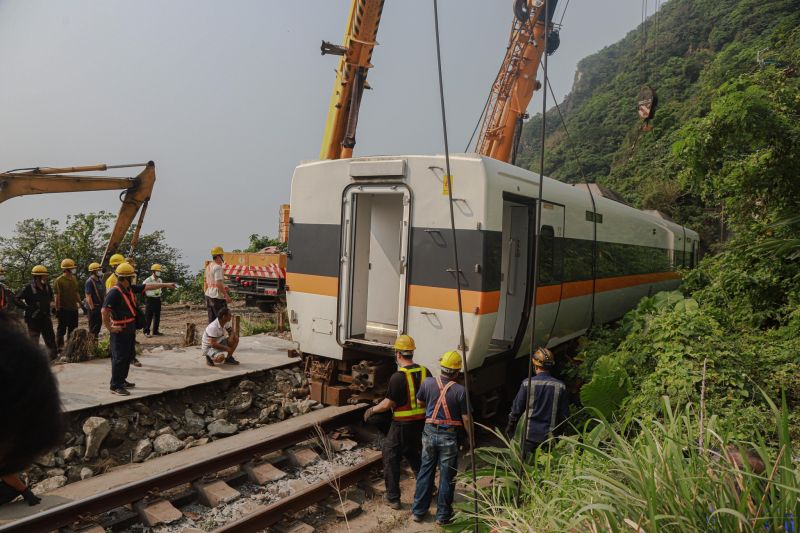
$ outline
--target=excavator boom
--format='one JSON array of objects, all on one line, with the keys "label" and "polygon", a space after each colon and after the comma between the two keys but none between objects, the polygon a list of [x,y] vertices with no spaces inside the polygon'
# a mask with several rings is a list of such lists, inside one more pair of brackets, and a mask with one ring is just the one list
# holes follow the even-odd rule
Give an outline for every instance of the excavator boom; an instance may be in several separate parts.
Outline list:
[{"label": "excavator boom", "polygon": [[361,98],[364,90],[367,86],[366,80],[374,47],[383,8],[384,0],[352,0],[342,47],[323,41],[321,49],[323,55],[328,54],[340,55],[334,87],[330,101],[320,159],[336,159],[352,157]]},{"label": "excavator boom", "polygon": [[[545,34],[553,31],[553,23],[546,27],[546,20],[551,21],[558,0],[516,0],[515,5],[515,17],[510,36],[509,43],[501,68],[493,85],[489,103],[482,124],[476,149],[478,153],[506,162],[511,162],[519,129],[533,95],[542,85],[535,79],[545,50]],[[552,53],[558,35],[551,34],[548,53]],[[545,6],[549,10],[549,14],[545,12]]]},{"label": "excavator boom", "polygon": [[[60,168],[36,168],[0,173],[0,203],[14,197],[37,194],[111,190],[125,190],[119,212],[101,263],[105,267],[111,255],[117,251],[125,235],[137,214],[141,214],[131,244],[131,251],[135,248],[145,211],[153,189],[156,176],[154,163],[151,161],[145,164],[110,166],[106,165]],[[146,167],[135,177],[103,177],[79,175],[75,176],[67,174],[78,172],[104,171],[112,169],[139,167]]]}]

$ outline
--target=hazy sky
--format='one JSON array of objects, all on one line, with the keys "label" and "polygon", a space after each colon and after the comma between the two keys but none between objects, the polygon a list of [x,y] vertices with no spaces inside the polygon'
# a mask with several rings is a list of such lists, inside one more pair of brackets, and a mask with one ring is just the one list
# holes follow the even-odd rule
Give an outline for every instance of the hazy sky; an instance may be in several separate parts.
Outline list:
[{"label": "hazy sky", "polygon": [[[276,234],[279,204],[288,202],[291,173],[299,161],[317,159],[337,57],[319,55],[321,39],[340,43],[350,0],[138,0],[1,0],[0,9],[0,168],[156,162],[157,181],[143,230],[165,229],[170,243],[183,251],[185,261],[197,269],[213,244],[230,249],[245,246],[250,233]],[[373,89],[364,94],[355,154],[442,153],[431,0],[386,0],[369,82]],[[445,82],[451,151],[463,151],[503,56],[512,19],[511,0],[440,0]],[[559,99],[569,91],[578,60],[620,39],[640,22],[640,0],[570,0],[561,35],[561,47],[550,60],[550,80]],[[31,217],[63,218],[69,214],[119,208],[117,191],[22,197],[0,204],[0,235],[9,235],[16,221]],[[542,109],[540,95],[531,103],[531,115]],[[561,0],[557,18],[566,2]]]}]

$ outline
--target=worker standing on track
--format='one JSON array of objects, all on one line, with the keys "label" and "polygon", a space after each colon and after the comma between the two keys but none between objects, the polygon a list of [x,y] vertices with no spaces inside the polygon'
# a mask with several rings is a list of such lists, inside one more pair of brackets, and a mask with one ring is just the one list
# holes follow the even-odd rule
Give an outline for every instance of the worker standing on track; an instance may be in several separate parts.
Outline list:
[{"label": "worker standing on track", "polygon": [[400,464],[402,457],[406,458],[415,475],[419,472],[421,460],[422,434],[425,423],[425,407],[418,403],[416,394],[425,378],[430,374],[426,368],[413,362],[413,357],[416,347],[413,339],[407,335],[401,335],[396,340],[394,345],[396,361],[398,369],[390,378],[386,396],[380,403],[364,412],[364,420],[368,421],[373,415],[392,411],[392,422],[383,444],[383,454],[385,489],[384,502],[393,509],[400,509]]},{"label": "worker standing on track", "polygon": [[99,338],[99,334],[102,326],[102,319],[101,310],[105,298],[106,292],[105,286],[102,280],[102,268],[99,263],[95,262],[90,264],[88,268],[89,276],[85,284],[85,300],[88,310],[88,316],[89,330],[95,341]]},{"label": "worker standing on track", "polygon": [[33,281],[18,292],[17,298],[25,303],[26,307],[24,318],[30,336],[37,344],[41,335],[48,349],[51,361],[57,359],[57,346],[51,318],[51,307],[53,300],[53,291],[48,282],[49,273],[46,267],[42,265],[35,265],[31,272]]},{"label": "worker standing on track", "polygon": [[[146,301],[145,308],[145,323],[144,332],[145,336],[150,337],[152,332],[152,336],[161,336],[163,335],[159,330],[161,314],[161,302],[162,293],[161,289],[150,290],[145,292]],[[153,264],[151,267],[151,276],[145,279],[144,284],[149,284],[160,283],[161,279],[160,275],[162,268],[160,264]]]},{"label": "worker standing on track", "polygon": [[[562,381],[552,376],[549,369],[554,365],[555,359],[553,354],[548,348],[540,348],[532,355],[532,360],[535,370],[535,375],[529,380],[523,381],[513,403],[506,429],[506,435],[512,435],[518,419],[525,414],[526,408],[525,401],[529,398],[527,433],[525,439],[522,452],[524,457],[534,452],[547,440],[557,434],[568,415],[568,401],[566,387]],[[532,387],[528,396],[528,386]]]},{"label": "worker standing on track", "polygon": [[67,339],[78,326],[79,312],[81,298],[78,287],[78,283],[75,275],[77,270],[75,262],[68,258],[61,261],[62,275],[54,280],[55,305],[58,322],[56,335],[57,345],[59,352],[63,347],[66,335]]},{"label": "worker standing on track", "polygon": [[208,315],[208,324],[212,323],[218,316],[219,311],[223,308],[227,308],[229,303],[232,301],[229,295],[227,287],[224,282],[224,272],[223,268],[224,256],[224,251],[222,247],[216,246],[210,250],[212,261],[206,266],[205,273],[205,297]]},{"label": "worker standing on track", "polygon": [[118,280],[116,275],[115,270],[118,266],[124,262],[124,257],[120,254],[113,254],[109,260],[111,271],[105,282],[105,286],[106,290],[107,290],[116,285]]},{"label": "worker standing on track", "polygon": [[431,376],[424,380],[417,394],[417,399],[426,409],[426,420],[422,437],[422,456],[412,508],[412,519],[416,522],[422,521],[428,511],[433,491],[434,481],[437,465],[439,469],[439,488],[437,502],[436,524],[442,525],[450,523],[453,514],[452,505],[455,487],[455,479],[458,468],[458,451],[460,443],[469,443],[470,439],[465,439],[472,431],[471,418],[469,414],[465,387],[456,382],[462,367],[461,355],[456,351],[449,351],[443,355],[440,361],[441,376],[435,378]]},{"label": "worker standing on track", "polygon": [[127,381],[129,367],[135,356],[135,338],[137,326],[137,315],[142,312],[136,305],[135,295],[145,291],[161,288],[175,288],[175,283],[162,283],[134,285],[131,282],[135,274],[134,268],[127,263],[122,263],[117,268],[115,272],[118,281],[116,285],[109,289],[103,304],[102,315],[103,323],[110,334],[110,344],[112,356],[112,373],[110,385],[110,389],[113,394],[125,396],[130,395],[129,389],[136,385]]}]

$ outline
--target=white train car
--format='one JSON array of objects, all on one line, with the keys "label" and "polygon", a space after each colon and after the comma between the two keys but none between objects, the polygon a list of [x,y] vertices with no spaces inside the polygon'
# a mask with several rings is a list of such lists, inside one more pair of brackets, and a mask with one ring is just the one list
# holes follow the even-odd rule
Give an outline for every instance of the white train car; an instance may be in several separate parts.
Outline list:
[{"label": "white train car", "polygon": [[[679,285],[678,267],[692,267],[697,257],[698,234],[656,214],[644,212],[571,185],[545,178],[541,219],[535,222],[539,175],[477,154],[453,155],[451,161],[468,362],[476,376],[472,390],[481,395],[504,387],[510,362],[528,352],[531,333],[533,249],[537,234],[541,236],[540,275],[534,336],[552,347],[583,334],[590,325],[618,319],[644,296]],[[305,355],[338,360],[337,375],[347,376],[351,362],[392,356],[391,344],[398,333],[409,333],[417,342],[416,361],[435,371],[441,354],[459,344],[456,286],[448,198],[444,189],[444,156],[390,156],[313,162],[297,166],[292,181],[287,282],[287,299],[292,335]],[[352,384],[352,376],[341,381]]]}]

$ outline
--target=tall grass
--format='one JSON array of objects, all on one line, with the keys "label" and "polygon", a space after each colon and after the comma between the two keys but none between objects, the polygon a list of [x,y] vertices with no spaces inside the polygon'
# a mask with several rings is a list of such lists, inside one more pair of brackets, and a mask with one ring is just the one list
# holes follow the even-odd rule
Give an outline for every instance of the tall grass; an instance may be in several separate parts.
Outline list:
[{"label": "tall grass", "polygon": [[[793,460],[793,450],[788,431],[788,412],[785,400],[779,408],[767,397],[772,413],[771,420],[763,421],[771,439],[755,435],[752,442],[735,442],[716,432],[717,419],[713,416],[704,421],[692,406],[673,408],[665,397],[664,419],[660,421],[637,420],[624,426],[601,419],[591,421],[580,435],[553,439],[537,452],[533,465],[522,461],[518,443],[509,441],[498,434],[508,448],[480,448],[476,452],[484,466],[478,475],[494,478],[492,483],[477,492],[479,507],[478,517],[484,531],[665,532],[800,532],[800,473]],[[471,493],[450,530],[472,530]]]}]

